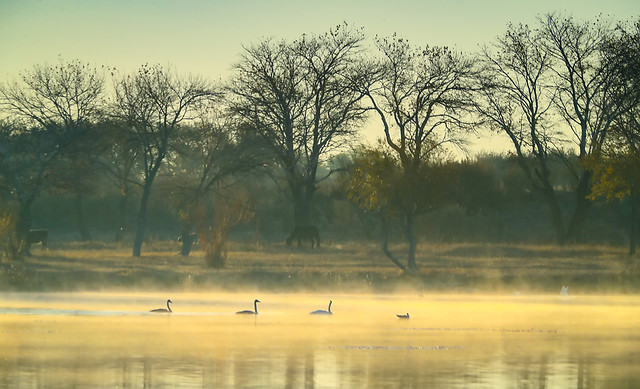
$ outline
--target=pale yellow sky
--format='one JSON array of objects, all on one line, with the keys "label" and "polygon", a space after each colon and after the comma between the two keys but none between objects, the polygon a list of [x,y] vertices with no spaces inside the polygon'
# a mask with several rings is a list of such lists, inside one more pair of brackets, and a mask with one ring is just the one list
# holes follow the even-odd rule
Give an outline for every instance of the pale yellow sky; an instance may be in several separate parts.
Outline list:
[{"label": "pale yellow sky", "polygon": [[322,33],[343,22],[363,28],[368,36],[388,36],[395,32],[415,45],[448,45],[464,51],[472,51],[504,32],[507,22],[534,24],[537,16],[554,11],[564,12],[581,19],[595,18],[601,13],[615,20],[637,19],[640,15],[640,0],[571,0],[503,1],[451,0],[445,1],[423,0],[351,0],[297,1],[289,0],[123,0],[0,0],[0,83],[15,78],[20,71],[32,68],[36,64],[57,62],[58,55],[65,59],[78,59],[97,65],[104,65],[131,72],[146,62],[175,66],[179,72],[199,74],[214,80],[227,77],[244,44],[255,42],[262,38],[293,39],[304,33]]}]

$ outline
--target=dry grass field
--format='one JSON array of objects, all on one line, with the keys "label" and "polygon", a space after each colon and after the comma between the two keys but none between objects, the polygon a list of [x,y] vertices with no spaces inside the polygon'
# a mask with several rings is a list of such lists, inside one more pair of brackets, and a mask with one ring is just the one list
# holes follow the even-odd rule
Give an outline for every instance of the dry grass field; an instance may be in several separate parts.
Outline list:
[{"label": "dry grass field", "polygon": [[207,269],[201,250],[195,249],[189,258],[178,255],[179,245],[171,241],[156,241],[144,245],[141,258],[131,257],[131,247],[103,242],[79,243],[60,243],[46,250],[34,246],[31,256],[20,262],[3,259],[0,263],[0,291],[151,290],[174,290],[195,291],[215,289],[230,291],[264,290],[273,292],[304,291],[412,292],[483,293],[559,293],[563,285],[570,285],[570,293],[581,294],[608,293],[640,293],[640,267],[636,259],[627,255],[626,248],[582,245],[565,247],[504,244],[423,244],[418,249],[418,262],[421,267],[420,274],[415,276],[402,275],[375,244],[334,244],[317,249],[284,247],[281,243],[258,245],[232,243],[225,269]]}]

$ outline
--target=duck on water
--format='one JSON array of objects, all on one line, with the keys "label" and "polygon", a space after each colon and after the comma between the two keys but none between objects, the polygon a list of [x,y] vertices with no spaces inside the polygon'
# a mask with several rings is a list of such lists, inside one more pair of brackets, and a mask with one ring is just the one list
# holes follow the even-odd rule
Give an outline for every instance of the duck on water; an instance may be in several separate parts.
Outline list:
[{"label": "duck on water", "polygon": [[257,299],[255,300],[254,301],[254,309],[253,311],[249,310],[245,310],[236,312],[236,314],[245,314],[254,315],[258,315],[257,304],[258,303],[261,301]]},{"label": "duck on water", "polygon": [[160,308],[151,310],[150,312],[163,313],[172,313],[172,311],[169,304],[173,302],[169,299],[167,301],[167,308]]}]

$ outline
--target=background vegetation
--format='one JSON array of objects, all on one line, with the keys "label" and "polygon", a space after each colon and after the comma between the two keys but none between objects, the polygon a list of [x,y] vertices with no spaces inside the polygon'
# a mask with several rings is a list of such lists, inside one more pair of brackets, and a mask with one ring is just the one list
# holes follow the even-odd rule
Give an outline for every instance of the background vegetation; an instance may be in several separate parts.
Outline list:
[{"label": "background vegetation", "polygon": [[[460,53],[445,47],[414,47],[398,36],[368,40],[363,30],[345,24],[319,36],[304,35],[294,42],[265,40],[244,48],[231,79],[215,84],[199,76],[181,75],[162,65],[144,65],[130,75],[74,60],[38,65],[24,72],[13,82],[0,85],[0,244],[6,287],[40,288],[51,282],[84,284],[93,278],[85,270],[114,267],[107,284],[146,283],[138,262],[123,258],[124,247],[131,247],[131,256],[140,257],[145,246],[172,287],[189,282],[226,286],[248,273],[247,284],[268,278],[273,259],[278,265],[273,285],[287,285],[292,275],[314,274],[308,287],[337,276],[341,283],[383,282],[395,269],[417,285],[493,285],[491,272],[475,278],[476,270],[503,261],[495,270],[501,285],[516,286],[527,271],[529,288],[561,281],[552,274],[570,256],[574,270],[556,275],[595,286],[600,275],[613,285],[621,270],[636,266],[622,257],[619,248],[628,243],[628,254],[635,254],[640,87],[640,22],[582,21],[551,13],[539,19],[537,26],[509,25],[505,34],[477,53]],[[459,158],[466,142],[489,131],[496,131],[511,140],[511,152]],[[319,253],[280,247],[294,226],[317,225],[322,242]],[[48,250],[26,260],[30,254],[29,231],[35,228],[49,229]],[[62,257],[69,259],[72,272],[59,271],[60,281],[40,282],[47,266]],[[365,126],[381,127],[378,143],[364,143],[359,135]],[[632,288],[637,273],[631,272],[616,287]],[[189,259],[192,247],[199,246],[203,261]],[[345,271],[320,270],[311,261]],[[303,259],[303,269],[291,258],[298,253]],[[536,275],[528,271],[539,265],[546,270]],[[457,253],[475,253],[477,261]],[[90,249],[101,257],[91,260]]]}]

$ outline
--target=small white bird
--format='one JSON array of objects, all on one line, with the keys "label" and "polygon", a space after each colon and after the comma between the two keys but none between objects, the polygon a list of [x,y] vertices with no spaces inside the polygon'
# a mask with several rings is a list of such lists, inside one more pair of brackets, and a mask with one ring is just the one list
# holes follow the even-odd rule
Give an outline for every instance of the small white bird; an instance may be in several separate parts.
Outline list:
[{"label": "small white bird", "polygon": [[567,286],[562,286],[561,293],[561,295],[565,296],[569,295],[568,294],[569,287]]}]

